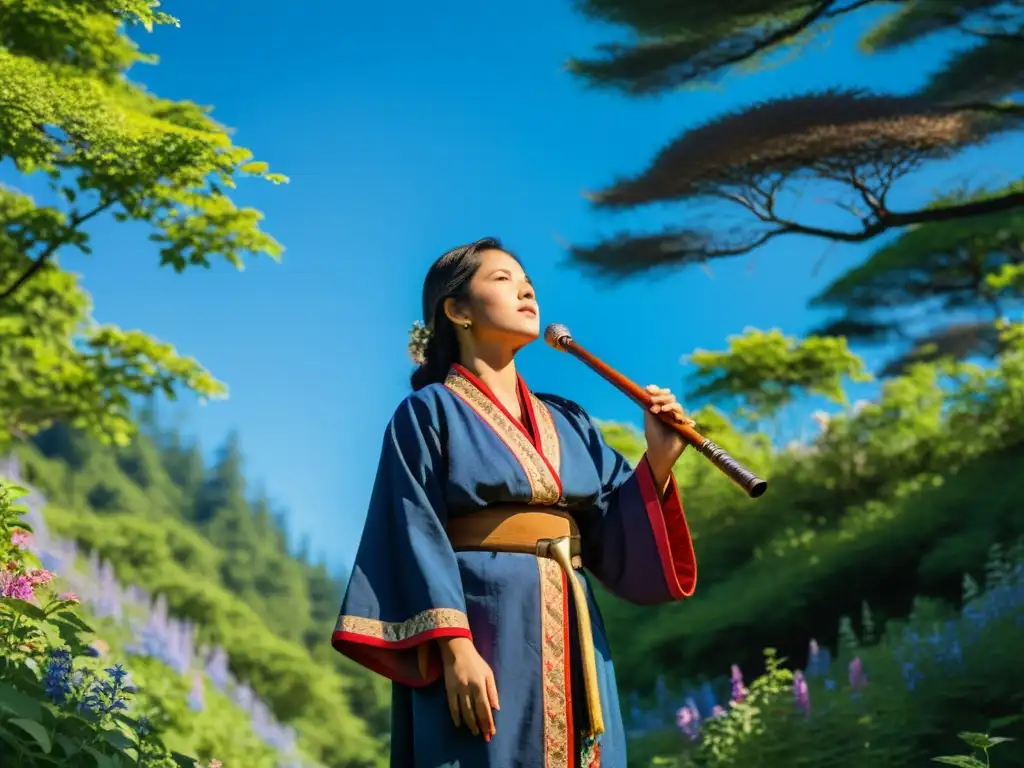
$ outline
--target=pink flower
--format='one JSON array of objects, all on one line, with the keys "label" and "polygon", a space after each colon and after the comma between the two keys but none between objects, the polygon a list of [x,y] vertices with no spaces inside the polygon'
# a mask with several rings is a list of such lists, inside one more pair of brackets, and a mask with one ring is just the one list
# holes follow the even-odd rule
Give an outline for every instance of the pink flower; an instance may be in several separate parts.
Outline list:
[{"label": "pink flower", "polygon": [[849,683],[853,689],[861,689],[867,687],[868,682],[866,674],[864,672],[862,663],[858,656],[850,662],[849,669]]},{"label": "pink flower", "polygon": [[72,592],[59,594],[58,599],[74,603],[80,603],[80,599],[77,594]]},{"label": "pink flower", "polygon": [[29,578],[25,576],[16,576],[5,572],[0,574],[0,596],[13,598],[28,601],[32,601],[34,597],[33,589],[33,585]]},{"label": "pink flower", "polygon": [[43,585],[49,583],[54,578],[52,573],[45,569],[36,569],[28,572],[28,577],[33,585]]},{"label": "pink flower", "polygon": [[15,529],[11,535],[11,543],[15,548],[24,549],[31,543],[32,537],[29,532],[19,529]]},{"label": "pink flower", "polygon": [[731,700],[735,702],[742,702],[747,696],[748,692],[744,685],[742,673],[738,665],[731,665]]},{"label": "pink flower", "polygon": [[215,759],[211,759],[210,763],[208,768],[222,768],[222,761]]},{"label": "pink flower", "polygon": [[801,671],[794,672],[793,682],[794,700],[797,708],[802,711],[809,714],[811,710],[811,705],[808,686],[805,677]]}]

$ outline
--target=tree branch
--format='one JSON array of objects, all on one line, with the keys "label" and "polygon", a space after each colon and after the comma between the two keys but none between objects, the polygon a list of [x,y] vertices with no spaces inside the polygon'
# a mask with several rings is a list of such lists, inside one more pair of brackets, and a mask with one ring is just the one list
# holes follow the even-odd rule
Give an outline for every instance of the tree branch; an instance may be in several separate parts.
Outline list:
[{"label": "tree branch", "polygon": [[[651,235],[632,235],[624,233],[590,246],[569,246],[573,260],[606,275],[619,277],[662,268],[674,268],[747,254],[784,235],[804,235],[837,242],[862,243],[887,231],[925,223],[950,221],[1001,212],[1024,206],[1024,191],[1016,191],[997,197],[905,212],[887,213],[867,223],[858,231],[843,231],[810,226],[776,217],[772,218],[773,228],[748,233],[742,241],[730,243],[706,230],[677,230]],[[749,200],[736,202],[748,210]]]},{"label": "tree branch", "polygon": [[[610,44],[599,47],[605,56],[590,60],[573,59],[569,69],[597,86],[615,87],[633,95],[648,95],[701,80],[783,45],[821,22],[837,18],[876,3],[880,0],[853,0],[842,6],[835,0],[816,0],[802,16],[779,26],[775,25],[768,11],[750,11],[759,18],[740,12],[731,13],[727,33],[718,29],[682,29],[677,33],[639,34],[640,42],[633,44]],[[637,28],[636,23],[614,18],[614,22]]]},{"label": "tree branch", "polygon": [[1024,104],[1014,103],[972,102],[958,103],[953,106],[952,109],[984,112],[988,112],[1010,116],[1019,116],[1024,117]]},{"label": "tree branch", "polygon": [[[801,18],[780,28],[748,47],[745,51],[741,51],[720,60],[704,74],[737,64],[759,54],[772,47],[782,43],[806,30],[817,21],[823,18],[831,18],[834,13],[826,13],[832,4],[832,0],[824,0]],[[875,0],[858,0],[853,7],[859,7]],[[844,10],[834,14],[839,15],[848,11]]]},{"label": "tree branch", "polygon": [[[66,236],[50,243],[22,274],[8,287],[0,293],[0,302],[9,298],[43,268],[57,251],[68,242]],[[71,217],[69,230],[75,230],[80,226],[109,208],[117,202],[114,198],[98,205],[86,213],[80,215],[76,214]]]},{"label": "tree branch", "polygon": [[955,220],[1004,211],[1024,206],[1024,192],[1014,192],[999,197],[973,201],[948,206],[927,208],[909,212],[890,212],[877,216],[875,220],[863,227],[860,231],[852,232],[814,227],[783,219],[776,218],[777,228],[757,238],[755,247],[783,234],[800,234],[849,243],[863,242],[890,230],[919,224]]}]

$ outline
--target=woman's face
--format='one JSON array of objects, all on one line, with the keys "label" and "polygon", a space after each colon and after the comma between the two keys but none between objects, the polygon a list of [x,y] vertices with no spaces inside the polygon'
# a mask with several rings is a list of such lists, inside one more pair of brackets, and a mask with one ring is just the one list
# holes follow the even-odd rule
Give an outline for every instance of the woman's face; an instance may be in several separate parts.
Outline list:
[{"label": "woman's face", "polygon": [[481,264],[470,282],[467,303],[452,305],[449,315],[458,326],[471,321],[471,331],[475,339],[489,342],[508,341],[515,345],[523,345],[536,339],[540,333],[539,308],[533,286],[518,261],[506,252],[498,250],[487,250],[480,254]]}]

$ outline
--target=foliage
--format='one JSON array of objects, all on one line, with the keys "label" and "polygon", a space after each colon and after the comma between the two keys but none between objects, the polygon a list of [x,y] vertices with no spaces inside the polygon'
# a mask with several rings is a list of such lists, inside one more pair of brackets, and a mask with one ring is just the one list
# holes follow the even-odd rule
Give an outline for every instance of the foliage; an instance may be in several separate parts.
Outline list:
[{"label": "foliage", "polygon": [[1013,739],[1002,737],[993,737],[987,734],[967,732],[958,733],[958,738],[974,750],[981,752],[984,758],[984,762],[971,755],[944,756],[933,758],[935,762],[967,768],[984,768],[991,765],[989,750],[993,747],[1003,743],[1013,741]]},{"label": "foliage", "polygon": [[[666,202],[713,205],[712,215],[690,216],[704,225],[667,227],[659,234],[624,233],[571,249],[573,260],[606,275],[620,277],[655,268],[685,266],[751,252],[779,237],[796,234],[855,244],[911,225],[961,220],[1009,211],[1024,205],[1024,191],[1016,186],[963,201],[942,194],[934,205],[898,212],[891,201],[902,179],[920,169],[925,162],[950,159],[967,147],[1021,127],[1024,106],[1003,100],[1020,88],[1024,45],[1024,17],[1018,4],[959,0],[910,0],[866,37],[865,50],[890,49],[939,31],[954,31],[974,46],[960,51],[935,72],[920,93],[909,96],[833,90],[763,100],[689,129],[662,149],[644,172],[620,180],[591,196],[597,207],[619,209]],[[650,95],[717,78],[741,67],[761,67],[778,54],[800,55],[800,47],[838,20],[883,0],[755,2],[702,5],[700,11],[675,9],[658,2],[623,0],[578,0],[584,14],[625,27],[634,37],[627,43],[601,46],[602,56],[571,62],[570,69],[593,86],[623,90],[631,95]],[[809,186],[844,212],[844,224],[826,225],[819,213],[803,220],[786,214]],[[735,213],[738,205],[745,223],[723,227],[714,213]]]},{"label": "foliage", "polygon": [[672,682],[735,662],[751,665],[750,645],[778,647],[784,655],[798,654],[808,634],[829,640],[840,615],[854,613],[859,595],[870,601],[882,620],[905,615],[915,594],[957,598],[961,574],[982,568],[990,545],[1024,533],[1017,500],[1022,489],[1019,469],[1024,438],[1024,339],[1019,325],[1002,329],[1003,353],[989,366],[961,363],[922,364],[883,384],[879,399],[833,415],[809,444],[785,448],[769,458],[745,458],[773,483],[770,494],[750,502],[713,473],[702,490],[689,491],[691,465],[705,465],[698,457],[680,462],[680,476],[701,569],[702,588],[687,602],[639,610],[601,594],[613,647],[625,649],[616,657],[617,668],[634,690],[649,690],[660,673]]},{"label": "foliage", "polygon": [[[290,555],[288,536],[266,498],[247,498],[237,438],[229,438],[212,468],[204,468],[197,445],[186,445],[176,433],[162,431],[149,422],[126,449],[105,447],[86,436],[59,426],[37,436],[37,450],[20,449],[25,476],[50,497],[46,520],[55,535],[73,540],[78,546],[113,564],[118,578],[164,600],[170,614],[197,627],[199,641],[226,650],[227,671],[250,687],[276,719],[297,729],[300,745],[317,760],[330,765],[372,766],[379,757],[379,737],[388,730],[387,689],[378,678],[332,652],[326,640],[340,604],[342,585],[320,565]],[[330,730],[321,726],[328,720],[334,724]]]},{"label": "foliage", "polygon": [[810,0],[756,0],[740,6],[710,3],[685,8],[651,1],[627,2],[620,0],[578,0],[577,5],[586,16],[626,27],[635,37],[626,44],[606,44],[599,47],[601,56],[590,59],[572,59],[569,69],[594,86],[618,88],[632,95],[651,95],[668,91],[695,82],[715,79],[735,65],[771,49],[799,40],[818,23],[825,24],[867,3],[862,1],[849,4],[833,0],[814,2]]},{"label": "foliage", "polygon": [[[650,746],[648,737],[641,737],[634,752],[643,754],[647,748],[675,751],[675,758],[640,759],[636,765],[672,765],[682,768],[742,766],[805,766],[916,765],[937,751],[953,747],[947,734],[960,732],[960,738],[979,750],[1013,739],[1009,736],[985,737],[972,729],[1017,733],[1024,724],[1024,714],[1004,718],[995,713],[1024,704],[1020,691],[1024,681],[1015,651],[1024,635],[1024,548],[1019,546],[1014,554],[993,549],[984,593],[965,589],[963,609],[959,617],[951,618],[947,607],[920,600],[908,624],[890,623],[886,638],[873,639],[863,629],[860,639],[844,621],[843,637],[837,645],[837,659],[812,640],[805,670],[782,671],[772,656],[765,673],[746,688],[735,665],[726,707],[716,705],[714,696],[688,696],[679,712],[673,748],[664,733]],[[948,764],[976,765],[965,756],[937,759]],[[1020,755],[1007,755],[1007,765],[1024,765]]]},{"label": "foliage", "polygon": [[44,205],[11,188],[0,188],[0,440],[30,435],[58,420],[124,444],[131,430],[129,399],[159,391],[171,396],[185,388],[208,398],[222,395],[225,388],[193,360],[141,332],[96,325],[90,318],[90,300],[73,275],[57,266],[55,256],[64,248],[90,253],[88,225],[102,215],[150,226],[151,240],[160,244],[160,262],[180,272],[191,265],[208,267],[217,256],[240,268],[246,253],[279,256],[282,248],[259,228],[260,212],[236,206],[225,192],[246,176],[284,182],[246,149],[233,145],[226,130],[196,104],[159,99],[126,78],[129,67],[155,61],[138,50],[124,27],[177,23],[148,0],[100,0],[86,4],[72,0],[0,0],[0,17],[5,35],[0,48],[0,161],[8,160],[25,176],[38,175],[47,181],[52,204]]},{"label": "foliage", "polygon": [[[890,363],[886,373],[898,373],[912,363],[947,357],[961,359],[977,354],[991,356],[998,350],[991,322],[948,323],[951,313],[986,313],[993,322],[1021,305],[1024,270],[1024,214],[1017,210],[959,221],[940,222],[911,228],[835,280],[812,301],[812,306],[842,311],[842,317],[828,324],[821,332],[834,332],[856,341],[883,342],[909,340],[911,349]],[[1006,189],[1024,188],[1020,183]]]},{"label": "foliage", "polygon": [[967,744],[973,750],[980,752],[986,761],[982,762],[972,755],[954,755],[938,758],[931,758],[937,763],[942,763],[946,765],[957,765],[963,768],[980,768],[991,765],[987,752],[994,747],[1015,739],[1002,736],[991,736],[986,733],[972,733],[966,732],[957,734],[957,738]]},{"label": "foliage", "polygon": [[812,336],[801,341],[785,336],[778,330],[766,332],[749,330],[743,335],[729,339],[727,351],[719,352],[697,350],[689,356],[689,362],[696,368],[693,377],[697,384],[690,396],[703,398],[714,397],[739,399],[742,404],[740,414],[755,422],[772,417],[802,394],[822,395],[836,403],[846,403],[843,387],[846,380],[859,381],[871,380],[864,370],[863,361],[848,349],[844,338]]},{"label": "foliage", "polygon": [[130,765],[151,767],[192,766],[196,761],[179,753],[169,752],[147,718],[131,713],[133,687],[127,684],[125,670],[119,663],[99,673],[94,669],[82,636],[93,631],[83,620],[76,608],[79,599],[73,594],[54,595],[51,583],[54,576],[22,548],[31,530],[20,517],[26,509],[11,504],[26,492],[21,488],[0,485],[0,560],[6,564],[0,578],[0,657],[0,738],[23,768],[52,765],[117,767]]}]

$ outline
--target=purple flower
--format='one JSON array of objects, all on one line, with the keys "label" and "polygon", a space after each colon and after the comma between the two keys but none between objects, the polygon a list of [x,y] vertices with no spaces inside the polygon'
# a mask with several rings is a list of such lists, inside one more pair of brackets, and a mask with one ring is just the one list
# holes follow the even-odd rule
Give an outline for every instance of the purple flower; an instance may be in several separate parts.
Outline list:
[{"label": "purple flower", "polygon": [[744,686],[742,673],[738,665],[731,665],[731,701],[740,702],[744,700],[748,692]]},{"label": "purple flower", "polygon": [[698,711],[690,700],[688,703],[678,710],[676,718],[677,726],[689,740],[697,740],[700,731],[701,717]]},{"label": "purple flower", "polygon": [[31,544],[32,536],[29,532],[19,529],[17,529],[12,532],[10,540],[12,545],[16,548],[21,549],[26,549]]},{"label": "purple flower", "polygon": [[867,677],[864,672],[861,660],[857,657],[850,662],[849,669],[849,682],[851,687],[855,690],[861,689],[866,687],[868,682]]},{"label": "purple flower", "polygon": [[793,683],[794,699],[797,709],[807,714],[810,714],[811,706],[808,686],[805,677],[801,671],[795,671],[793,678]]},{"label": "purple flower", "polygon": [[188,698],[188,705],[191,710],[198,713],[204,709],[204,681],[201,673],[196,672],[193,677],[193,683]]}]

